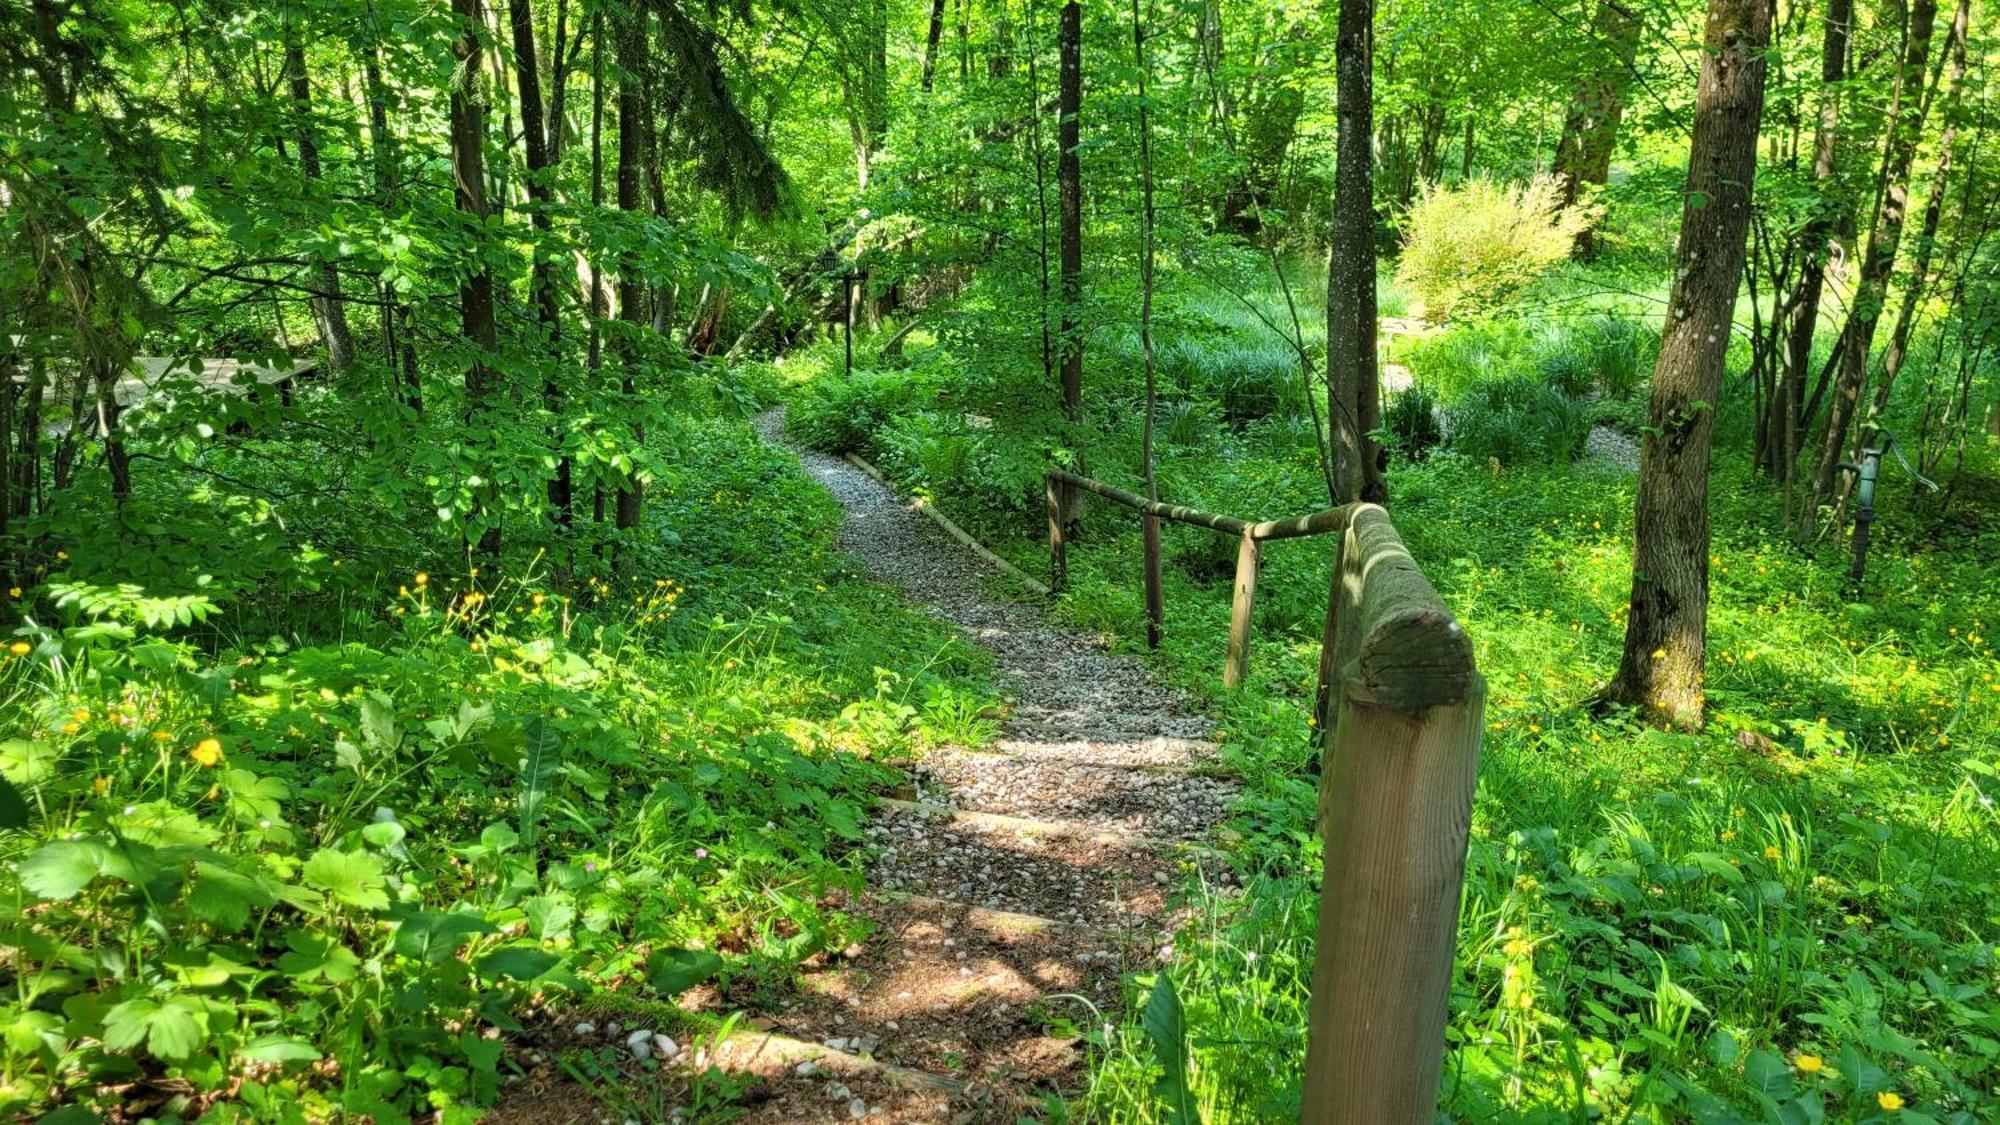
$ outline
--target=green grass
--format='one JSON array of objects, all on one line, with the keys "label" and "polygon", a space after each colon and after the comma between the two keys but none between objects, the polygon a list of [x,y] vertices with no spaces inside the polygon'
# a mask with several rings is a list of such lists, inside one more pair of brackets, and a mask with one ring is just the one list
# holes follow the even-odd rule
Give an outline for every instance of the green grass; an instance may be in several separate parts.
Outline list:
[{"label": "green grass", "polygon": [[[492,576],[417,560],[391,570],[365,554],[315,553],[294,575],[292,626],[282,633],[232,627],[276,612],[223,581],[122,593],[108,582],[119,561],[66,550],[46,584],[26,591],[0,674],[0,768],[29,795],[31,827],[0,836],[0,946],[7,948],[0,1016],[0,1109],[29,1116],[57,1104],[109,1109],[156,1090],[160,1114],[192,1117],[222,1094],[214,1119],[397,1118],[434,1108],[462,1120],[516,1067],[497,1040],[535,1005],[637,1005],[672,1018],[674,994],[709,977],[751,990],[860,935],[866,924],[829,906],[831,892],[859,885],[860,827],[871,794],[898,777],[894,764],[928,741],[974,735],[986,702],[984,655],[852,571],[834,545],[838,505],[739,422],[697,423],[677,434],[682,465],[650,498],[657,542],[623,581],[586,580],[567,593],[528,564]],[[606,1098],[632,1098],[611,1067]],[[55,595],[69,585],[91,591],[66,605]]]}]

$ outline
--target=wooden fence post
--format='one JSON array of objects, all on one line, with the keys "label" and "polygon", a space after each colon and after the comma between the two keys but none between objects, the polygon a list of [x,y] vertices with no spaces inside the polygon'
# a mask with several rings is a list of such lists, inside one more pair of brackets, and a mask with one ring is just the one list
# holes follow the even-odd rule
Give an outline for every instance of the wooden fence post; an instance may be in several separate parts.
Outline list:
[{"label": "wooden fence post", "polygon": [[1260,543],[1246,530],[1239,538],[1223,686],[1232,689],[1240,686],[1247,677],[1255,596],[1260,560]]},{"label": "wooden fence post", "polygon": [[1048,515],[1048,530],[1051,559],[1051,576],[1050,585],[1053,593],[1061,593],[1066,585],[1067,571],[1066,548],[1063,526],[1063,499],[1060,484],[1053,475],[1045,474],[1045,497]]},{"label": "wooden fence post", "polygon": [[1342,544],[1329,605],[1327,711],[1319,810],[1324,866],[1301,1117],[1305,1125],[1431,1125],[1436,1110],[1470,811],[1474,792],[1485,690],[1465,634],[1412,562],[1384,512],[1370,504],[1356,509]]},{"label": "wooden fence post", "polygon": [[1142,516],[1143,557],[1146,613],[1147,617],[1147,641],[1149,649],[1158,649],[1163,635],[1163,594],[1161,564],[1161,529],[1159,517],[1148,514]]}]

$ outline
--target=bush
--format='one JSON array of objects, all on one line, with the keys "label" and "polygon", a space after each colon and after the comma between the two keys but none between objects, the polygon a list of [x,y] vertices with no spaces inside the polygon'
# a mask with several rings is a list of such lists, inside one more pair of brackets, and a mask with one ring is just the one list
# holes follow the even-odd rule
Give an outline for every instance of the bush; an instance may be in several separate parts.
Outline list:
[{"label": "bush", "polygon": [[1428,319],[1444,321],[1493,311],[1552,266],[1567,259],[1579,234],[1596,219],[1593,208],[1560,206],[1558,184],[1550,177],[1542,176],[1511,188],[1482,178],[1426,190],[1411,208],[1397,281],[1417,294]]},{"label": "bush", "polygon": [[858,369],[846,377],[827,375],[800,387],[788,412],[787,429],[798,440],[811,448],[838,453],[870,450],[875,435],[889,419],[935,402],[938,382],[924,370],[868,371]]},{"label": "bush", "polygon": [[1390,399],[1384,418],[1384,427],[1392,438],[1395,450],[1412,460],[1423,460],[1443,439],[1443,431],[1439,420],[1440,402],[1437,392],[1427,385],[1419,384],[1410,387]]},{"label": "bush", "polygon": [[1582,452],[1592,421],[1587,405],[1555,386],[1524,379],[1499,379],[1474,388],[1447,411],[1447,439],[1450,449],[1476,460],[1495,460],[1506,466],[1541,462],[1566,463]]}]

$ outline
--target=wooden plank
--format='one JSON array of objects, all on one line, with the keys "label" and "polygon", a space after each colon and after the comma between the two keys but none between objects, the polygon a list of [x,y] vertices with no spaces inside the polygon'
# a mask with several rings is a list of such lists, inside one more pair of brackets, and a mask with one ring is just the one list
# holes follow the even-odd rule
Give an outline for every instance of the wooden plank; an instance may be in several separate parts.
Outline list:
[{"label": "wooden plank", "polygon": [[1163,636],[1164,605],[1161,559],[1160,518],[1146,514],[1142,519],[1142,534],[1143,546],[1142,557],[1145,605],[1147,620],[1147,641],[1149,649],[1158,650]]},{"label": "wooden plank", "polygon": [[1050,478],[1093,493],[1133,510],[1175,522],[1207,527],[1231,535],[1240,535],[1250,526],[1248,522],[1234,517],[1207,512],[1197,509],[1156,502],[1093,479],[1059,469],[1048,470]]},{"label": "wooden plank", "polygon": [[1047,511],[1051,574],[1050,587],[1059,592],[1067,586],[1067,565],[1066,542],[1063,526],[1063,500],[1061,486],[1053,474],[1045,474],[1045,496]]}]

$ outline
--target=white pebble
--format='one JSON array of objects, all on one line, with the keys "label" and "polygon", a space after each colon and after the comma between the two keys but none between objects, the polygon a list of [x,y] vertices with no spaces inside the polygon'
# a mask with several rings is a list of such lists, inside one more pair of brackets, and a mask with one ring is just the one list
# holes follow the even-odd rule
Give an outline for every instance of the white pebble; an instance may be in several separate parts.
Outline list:
[{"label": "white pebble", "polygon": [[868,1112],[868,1108],[864,1100],[860,1098],[855,1098],[850,1101],[848,1108],[850,1117],[854,1119],[864,1118]]},{"label": "white pebble", "polygon": [[587,1021],[576,1024],[574,1028],[575,1034],[579,1036],[588,1036],[592,1034],[597,1030],[595,1024]]},{"label": "white pebble", "polygon": [[652,1032],[642,1029],[631,1033],[626,1040],[627,1047],[636,1059],[643,1061],[649,1058],[652,1053]]},{"label": "white pebble", "polygon": [[653,1037],[652,1042],[654,1048],[662,1058],[669,1058],[676,1055],[680,1052],[680,1048],[673,1039],[663,1033],[656,1033]]}]

